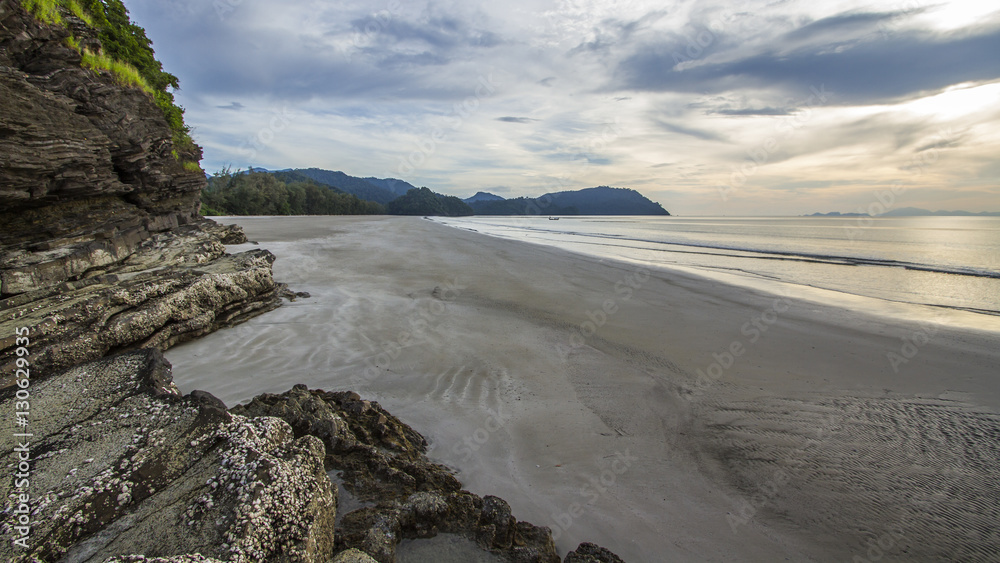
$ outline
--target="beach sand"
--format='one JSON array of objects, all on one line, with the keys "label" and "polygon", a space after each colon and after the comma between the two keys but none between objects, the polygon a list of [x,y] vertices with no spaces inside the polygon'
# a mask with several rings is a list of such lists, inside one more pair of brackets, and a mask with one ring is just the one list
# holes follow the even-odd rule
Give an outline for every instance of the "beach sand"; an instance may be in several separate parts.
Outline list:
[{"label": "beach sand", "polygon": [[224,330],[167,352],[181,390],[207,389],[231,406],[264,392],[283,392],[298,382],[328,390],[353,390],[381,404],[432,442],[431,457],[455,468],[469,491],[506,498],[518,518],[553,528],[561,554],[585,540],[604,545],[628,561],[993,560],[1000,558],[1000,335],[925,323],[895,321],[803,300],[727,285],[690,274],[577,255],[552,248],[493,238],[416,217],[235,218],[260,245],[276,253],[275,278],[311,295],[233,329]]}]

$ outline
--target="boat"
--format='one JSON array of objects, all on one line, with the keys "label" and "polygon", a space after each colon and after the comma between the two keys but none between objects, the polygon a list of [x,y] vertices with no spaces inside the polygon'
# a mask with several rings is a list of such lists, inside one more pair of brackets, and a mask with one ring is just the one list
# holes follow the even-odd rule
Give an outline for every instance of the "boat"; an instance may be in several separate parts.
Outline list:
[{"label": "boat", "polygon": [[550,217],[547,219],[552,220],[559,220],[559,218],[557,217]]}]

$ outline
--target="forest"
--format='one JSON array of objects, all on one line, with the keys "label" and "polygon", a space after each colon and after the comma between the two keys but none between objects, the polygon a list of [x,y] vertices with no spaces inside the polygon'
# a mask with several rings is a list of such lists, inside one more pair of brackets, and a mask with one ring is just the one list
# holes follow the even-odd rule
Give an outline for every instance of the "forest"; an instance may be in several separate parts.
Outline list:
[{"label": "forest", "polygon": [[385,214],[385,208],[379,203],[363,200],[334,188],[311,181],[297,180],[291,177],[283,180],[280,175],[250,170],[245,172],[223,169],[209,178],[207,187],[202,192],[202,215],[232,215],[236,216],[255,215],[352,215]]}]

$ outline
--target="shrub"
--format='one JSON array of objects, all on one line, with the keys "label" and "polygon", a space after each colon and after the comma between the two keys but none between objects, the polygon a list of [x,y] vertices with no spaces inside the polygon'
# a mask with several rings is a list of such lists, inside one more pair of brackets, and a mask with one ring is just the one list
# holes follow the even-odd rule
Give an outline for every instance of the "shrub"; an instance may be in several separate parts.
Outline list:
[{"label": "shrub", "polygon": [[[149,94],[161,110],[172,131],[173,143],[183,152],[193,152],[195,144],[183,119],[184,109],[176,105],[174,97],[168,88],[179,88],[178,77],[164,71],[143,28],[132,22],[127,9],[121,0],[22,0],[21,5],[41,21],[54,25],[65,25],[62,9],[82,20],[90,27],[98,30],[102,48],[102,53],[82,53],[84,67],[96,70],[107,70],[113,73],[119,83],[127,86],[140,88]],[[80,52],[79,42],[71,37],[66,44]]]},{"label": "shrub", "polygon": [[117,82],[122,85],[128,87],[136,87],[146,92],[151,95],[154,95],[154,91],[135,67],[127,63],[115,59],[103,53],[94,53],[88,50],[84,50],[82,54],[82,65],[86,68],[94,70],[105,70],[111,72],[115,77]]}]

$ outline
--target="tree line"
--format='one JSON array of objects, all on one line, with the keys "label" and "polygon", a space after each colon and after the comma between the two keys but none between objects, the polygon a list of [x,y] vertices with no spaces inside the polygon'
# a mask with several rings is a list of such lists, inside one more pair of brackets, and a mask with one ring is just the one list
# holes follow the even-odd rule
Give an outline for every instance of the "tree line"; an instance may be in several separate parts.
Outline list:
[{"label": "tree line", "polygon": [[251,170],[234,172],[228,168],[214,174],[202,192],[202,215],[351,215],[384,214],[386,209],[381,204],[364,200],[336,189],[309,181],[284,181],[279,175]]}]

